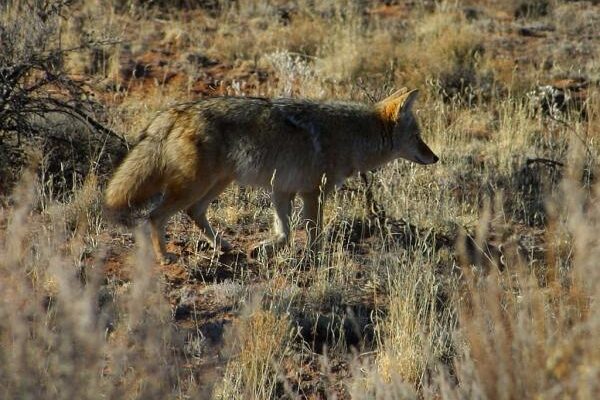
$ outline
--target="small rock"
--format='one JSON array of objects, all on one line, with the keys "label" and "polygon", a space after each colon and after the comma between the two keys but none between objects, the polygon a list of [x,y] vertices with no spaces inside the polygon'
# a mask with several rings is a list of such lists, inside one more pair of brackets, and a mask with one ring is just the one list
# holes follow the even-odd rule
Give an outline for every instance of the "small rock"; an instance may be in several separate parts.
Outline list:
[{"label": "small rock", "polygon": [[220,62],[216,60],[208,57],[202,54],[196,53],[191,53],[187,55],[187,61],[199,67],[208,67],[216,65]]},{"label": "small rock", "polygon": [[482,10],[478,8],[474,7],[464,7],[462,11],[465,17],[468,21],[471,21],[479,19],[483,14]]},{"label": "small rock", "polygon": [[536,25],[532,25],[521,27],[517,31],[520,35],[530,37],[546,37],[545,32],[552,32],[557,29],[552,25],[542,24],[538,24]]}]

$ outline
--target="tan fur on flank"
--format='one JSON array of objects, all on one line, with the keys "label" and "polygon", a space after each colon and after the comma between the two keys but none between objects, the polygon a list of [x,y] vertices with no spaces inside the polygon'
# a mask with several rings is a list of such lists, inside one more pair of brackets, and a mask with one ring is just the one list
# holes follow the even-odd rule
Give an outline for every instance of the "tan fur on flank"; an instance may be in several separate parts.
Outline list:
[{"label": "tan fur on flank", "polygon": [[423,164],[436,163],[437,157],[420,138],[419,127],[411,110],[418,92],[402,89],[375,105],[347,102],[319,102],[310,100],[239,97],[215,97],[180,105],[157,115],[142,134],[140,140],[114,174],[106,191],[106,207],[113,211],[127,210],[141,204],[153,195],[163,193],[163,201],[150,215],[152,241],[156,256],[164,262],[172,260],[165,250],[163,230],[166,221],[177,211],[184,210],[192,217],[212,244],[226,250],[231,246],[216,234],[206,219],[206,211],[211,201],[233,181],[243,185],[259,186],[271,191],[276,214],[275,223],[276,237],[264,246],[271,251],[288,242],[290,230],[289,223],[292,201],[297,194],[304,200],[303,216],[307,221],[310,245],[314,246],[320,231],[322,216],[321,203],[324,195],[357,171],[369,170],[399,157]]}]

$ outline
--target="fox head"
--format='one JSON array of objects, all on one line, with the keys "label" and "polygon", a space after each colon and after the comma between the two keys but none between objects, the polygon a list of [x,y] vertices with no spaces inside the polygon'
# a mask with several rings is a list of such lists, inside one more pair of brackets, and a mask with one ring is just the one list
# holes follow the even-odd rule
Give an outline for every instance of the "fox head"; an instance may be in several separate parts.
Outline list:
[{"label": "fox head", "polygon": [[438,158],[421,138],[420,129],[412,109],[418,94],[417,90],[409,90],[402,88],[378,103],[376,105],[376,109],[386,125],[391,127],[392,135],[392,148],[395,156],[400,157],[421,164],[432,164],[438,162]]}]

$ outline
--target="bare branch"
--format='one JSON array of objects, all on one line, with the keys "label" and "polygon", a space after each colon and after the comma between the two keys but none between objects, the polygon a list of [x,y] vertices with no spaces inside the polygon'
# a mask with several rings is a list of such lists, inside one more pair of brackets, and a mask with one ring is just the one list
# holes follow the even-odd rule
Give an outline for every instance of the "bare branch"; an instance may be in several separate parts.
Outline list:
[{"label": "bare branch", "polygon": [[540,163],[548,165],[554,167],[563,167],[564,163],[555,160],[543,158],[528,158],[526,161],[526,165],[528,166],[535,163]]}]

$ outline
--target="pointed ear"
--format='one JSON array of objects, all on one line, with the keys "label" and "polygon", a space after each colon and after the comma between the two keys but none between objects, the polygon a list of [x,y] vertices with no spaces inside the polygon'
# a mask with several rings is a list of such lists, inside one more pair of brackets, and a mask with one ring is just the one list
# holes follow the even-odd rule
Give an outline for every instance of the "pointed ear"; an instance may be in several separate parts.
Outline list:
[{"label": "pointed ear", "polygon": [[398,116],[399,118],[403,115],[407,114],[411,111],[414,104],[418,96],[418,90],[415,89],[410,91],[404,96],[406,96],[399,111]]},{"label": "pointed ear", "polygon": [[385,101],[377,103],[375,107],[379,115],[382,120],[387,122],[394,123],[398,118],[402,108],[403,102],[403,98],[397,98]]},{"label": "pointed ear", "polygon": [[399,120],[404,116],[409,114],[416,99],[418,94],[418,90],[407,91],[409,90],[403,88],[375,105],[382,119],[387,121],[394,122]]},{"label": "pointed ear", "polygon": [[405,87],[403,87],[398,90],[397,90],[382,100],[377,103],[379,104],[388,103],[394,100],[395,100],[408,92],[408,89]]}]

